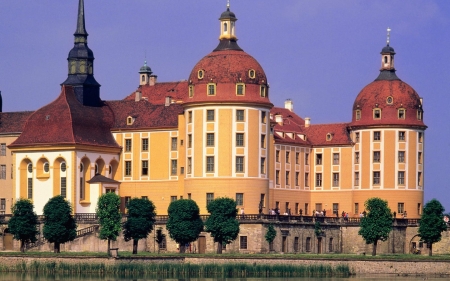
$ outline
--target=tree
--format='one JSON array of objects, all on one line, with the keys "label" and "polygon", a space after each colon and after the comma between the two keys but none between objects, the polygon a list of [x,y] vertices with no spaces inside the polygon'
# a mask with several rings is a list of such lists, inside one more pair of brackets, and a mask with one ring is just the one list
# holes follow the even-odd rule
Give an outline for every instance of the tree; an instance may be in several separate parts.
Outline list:
[{"label": "tree", "polygon": [[441,241],[442,232],[446,230],[447,228],[446,222],[444,220],[444,208],[438,200],[434,199],[426,203],[423,210],[421,217],[419,226],[418,233],[421,238],[421,240],[429,245],[429,256],[432,256],[432,247],[433,243]]},{"label": "tree", "polygon": [[166,236],[162,231],[162,227],[159,227],[156,231],[156,235],[155,239],[157,244],[158,242],[158,255],[160,252],[160,248],[161,244],[164,240]]},{"label": "tree", "polygon": [[393,220],[390,208],[388,206],[387,201],[375,197],[368,199],[365,203],[365,209],[368,211],[366,216],[361,218],[360,227],[358,234],[361,235],[366,242],[366,244],[373,244],[372,256],[376,256],[376,249],[378,241],[386,241],[392,228],[392,222]]},{"label": "tree", "polygon": [[271,224],[269,224],[267,231],[265,235],[265,240],[269,243],[269,247],[271,251],[272,250],[272,246],[271,246],[277,234],[275,229],[273,225]]},{"label": "tree", "polygon": [[72,208],[69,202],[65,200],[65,198],[59,195],[50,199],[43,208],[44,220],[43,235],[49,242],[54,243],[54,253],[60,253],[60,244],[65,242],[72,241],[76,238],[76,233],[77,225],[72,215]]},{"label": "tree", "polygon": [[324,231],[321,226],[321,223],[318,221],[315,222],[315,227],[314,232],[317,237],[323,236],[324,232]]},{"label": "tree", "polygon": [[128,215],[127,220],[124,225],[124,237],[125,241],[133,240],[133,254],[137,254],[138,242],[141,239],[146,238],[151,231],[152,231],[155,220],[156,213],[155,212],[155,207],[152,201],[151,201],[146,198],[134,198],[129,201],[127,208],[128,208]]},{"label": "tree", "polygon": [[122,217],[119,209],[120,205],[120,200],[119,196],[112,192],[101,195],[98,200],[96,211],[100,225],[99,238],[108,241],[107,250],[108,256],[110,253],[110,242],[111,240],[115,241],[119,235],[121,228],[121,221]]},{"label": "tree", "polygon": [[12,216],[8,223],[8,227],[11,234],[13,234],[13,238],[21,242],[20,247],[21,252],[25,252],[25,243],[33,243],[37,241],[36,237],[39,232],[37,228],[38,220],[37,216],[33,209],[35,209],[31,201],[27,199],[20,199],[12,206]]},{"label": "tree", "polygon": [[240,231],[239,227],[239,223],[236,218],[238,212],[236,203],[233,199],[229,198],[217,198],[209,203],[207,206],[207,210],[210,214],[209,218],[205,221],[205,231],[210,233],[213,238],[214,238],[214,242],[217,242],[217,254],[222,254],[222,243],[228,244],[236,239]]},{"label": "tree", "polygon": [[188,199],[182,199],[171,202],[168,209],[168,219],[166,227],[169,232],[170,237],[177,242],[180,246],[180,252],[184,254],[185,248],[185,244],[196,240],[203,229],[203,223],[200,217],[199,212],[199,208],[195,201]]}]

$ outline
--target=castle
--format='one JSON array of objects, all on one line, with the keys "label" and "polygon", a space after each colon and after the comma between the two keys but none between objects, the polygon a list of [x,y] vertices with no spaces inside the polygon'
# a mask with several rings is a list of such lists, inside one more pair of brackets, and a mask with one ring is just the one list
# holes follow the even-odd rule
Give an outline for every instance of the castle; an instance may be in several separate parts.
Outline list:
[{"label": "castle", "polygon": [[373,196],[387,200],[392,211],[410,218],[419,218],[423,204],[424,150],[424,131],[422,100],[413,88],[397,77],[394,62],[395,51],[388,42],[382,49],[380,74],[356,95],[352,110],[352,119],[349,123],[315,124],[293,112],[293,100],[286,100],[284,107],[276,107],[270,102],[271,93],[267,76],[258,61],[239,47],[235,28],[237,19],[229,6],[220,16],[220,37],[218,46],[195,65],[186,80],[175,82],[160,82],[145,61],[139,72],[139,87],[122,100],[104,101],[100,95],[100,85],[94,77],[94,55],[87,43],[83,0],[79,0],[74,46],[68,56],[68,77],[61,85],[61,93],[54,101],[33,112],[0,112],[0,212],[8,214],[13,203],[20,197],[33,200],[37,214],[41,214],[44,205],[52,196],[61,195],[71,202],[75,213],[94,213],[98,197],[105,192],[114,192],[121,196],[123,213],[127,201],[134,197],[147,197],[154,202],[158,214],[166,214],[170,202],[182,198],[196,200],[202,214],[207,214],[206,205],[216,197],[229,197],[235,199],[239,208],[247,214],[268,213],[270,209],[278,209],[281,213],[311,215],[316,211],[324,211],[327,216],[335,216],[346,210],[350,216],[357,216],[364,211],[364,202]]}]

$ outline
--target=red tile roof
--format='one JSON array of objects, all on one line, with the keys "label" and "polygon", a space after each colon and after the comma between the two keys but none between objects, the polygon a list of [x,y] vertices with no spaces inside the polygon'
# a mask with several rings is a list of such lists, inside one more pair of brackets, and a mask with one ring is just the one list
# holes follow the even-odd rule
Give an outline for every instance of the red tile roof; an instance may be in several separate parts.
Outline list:
[{"label": "red tile roof", "polygon": [[[319,146],[350,145],[353,143],[348,132],[348,127],[349,123],[336,123],[332,124],[323,124],[311,125],[302,129],[307,136],[307,140],[314,146]],[[329,133],[331,136],[331,140],[327,140],[327,136]]]},{"label": "red tile roof", "polygon": [[34,112],[27,120],[22,134],[9,147],[16,147],[34,145],[57,145],[78,144],[105,147],[120,148],[113,137],[110,130],[114,122],[114,115],[110,108],[106,105],[98,107],[83,106],[76,98],[72,86],[63,86],[61,93],[56,100]]},{"label": "red tile roof", "polygon": [[[107,103],[114,113],[115,119],[114,125],[112,126],[112,130],[126,130],[165,128],[171,128],[178,129],[178,115],[183,113],[183,107],[179,104],[173,103],[168,106],[159,104],[155,105],[146,100],[140,100],[138,103],[133,100],[123,100],[121,101],[107,101]],[[127,125],[127,117],[133,117],[134,121],[131,125]]]},{"label": "red tile roof", "polygon": [[26,111],[24,112],[1,112],[0,115],[0,134],[6,134],[17,133],[17,134],[23,131],[27,118],[34,112],[30,111]]},{"label": "red tile roof", "polygon": [[[138,88],[137,91],[141,91],[143,99],[147,99],[150,103],[155,104],[165,104],[165,98],[168,96],[172,97],[172,100],[184,100],[188,95],[188,81],[180,81],[178,82],[159,82],[152,86],[148,85],[143,85]],[[124,100],[135,100],[135,95],[136,91],[131,94],[127,96]]]}]

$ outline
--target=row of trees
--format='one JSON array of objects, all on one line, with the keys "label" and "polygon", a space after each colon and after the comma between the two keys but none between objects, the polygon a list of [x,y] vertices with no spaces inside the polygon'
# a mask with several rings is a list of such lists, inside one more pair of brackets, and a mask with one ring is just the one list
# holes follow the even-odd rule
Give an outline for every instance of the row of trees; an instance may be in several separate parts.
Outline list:
[{"label": "row of trees", "polygon": [[[185,245],[197,240],[202,231],[208,232],[218,244],[217,253],[222,253],[222,245],[230,243],[235,240],[239,232],[239,223],[236,219],[237,211],[236,201],[229,198],[217,198],[208,204],[207,209],[211,216],[203,223],[199,213],[199,208],[195,201],[188,199],[181,199],[173,202],[169,205],[168,212],[169,216],[166,227],[171,238],[179,244],[181,253],[185,251]],[[110,243],[117,240],[122,230],[125,241],[133,240],[133,254],[137,254],[139,240],[148,237],[152,230],[155,222],[156,210],[153,202],[145,198],[134,198],[129,201],[127,206],[128,212],[126,220],[123,224],[120,209],[120,197],[114,193],[106,193],[99,198],[96,210],[99,222],[99,238],[107,241],[107,252],[110,253]],[[60,253],[60,244],[72,241],[76,238],[77,225],[72,213],[72,206],[61,196],[55,196],[48,201],[43,210],[43,236],[49,242],[54,243],[54,253]],[[35,243],[39,234],[38,225],[38,219],[31,201],[27,199],[20,199],[12,206],[12,217],[8,223],[8,229],[15,239],[21,241],[20,248],[24,253],[26,243]],[[156,232],[156,241],[160,244],[165,237],[160,227]]]},{"label": "row of trees", "polygon": [[[360,225],[359,235],[361,235],[367,244],[373,244],[372,255],[376,256],[376,248],[379,241],[385,241],[387,240],[392,229],[393,217],[387,201],[377,198],[370,198],[365,203],[365,207],[368,212],[361,220]],[[441,240],[442,234],[447,228],[446,222],[444,220],[444,209],[441,203],[437,199],[433,199],[426,203],[423,209],[418,230],[418,234],[422,242],[429,244],[429,255],[432,256],[432,245]]]}]

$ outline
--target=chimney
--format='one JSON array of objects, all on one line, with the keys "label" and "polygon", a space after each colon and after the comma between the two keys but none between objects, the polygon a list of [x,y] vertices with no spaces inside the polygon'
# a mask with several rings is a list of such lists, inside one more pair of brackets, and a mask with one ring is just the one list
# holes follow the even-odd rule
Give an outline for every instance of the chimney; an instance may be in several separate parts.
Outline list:
[{"label": "chimney", "polygon": [[170,105],[172,101],[172,98],[170,96],[166,96],[165,101],[165,105],[166,107]]},{"label": "chimney", "polygon": [[137,102],[141,100],[142,98],[142,93],[140,91],[136,91],[135,94],[135,101]]},{"label": "chimney", "polygon": [[157,75],[150,75],[150,79],[149,82],[150,86],[154,86],[156,84],[157,80]]},{"label": "chimney", "polygon": [[278,124],[283,125],[283,120],[282,115],[278,115],[280,114],[276,115],[275,116],[275,120]]},{"label": "chimney", "polygon": [[305,120],[305,127],[309,127],[310,126],[310,122],[312,120],[308,117],[306,117]]},{"label": "chimney", "polygon": [[287,109],[291,111],[292,113],[293,109],[293,101],[291,99],[287,99],[285,102],[285,109]]}]

